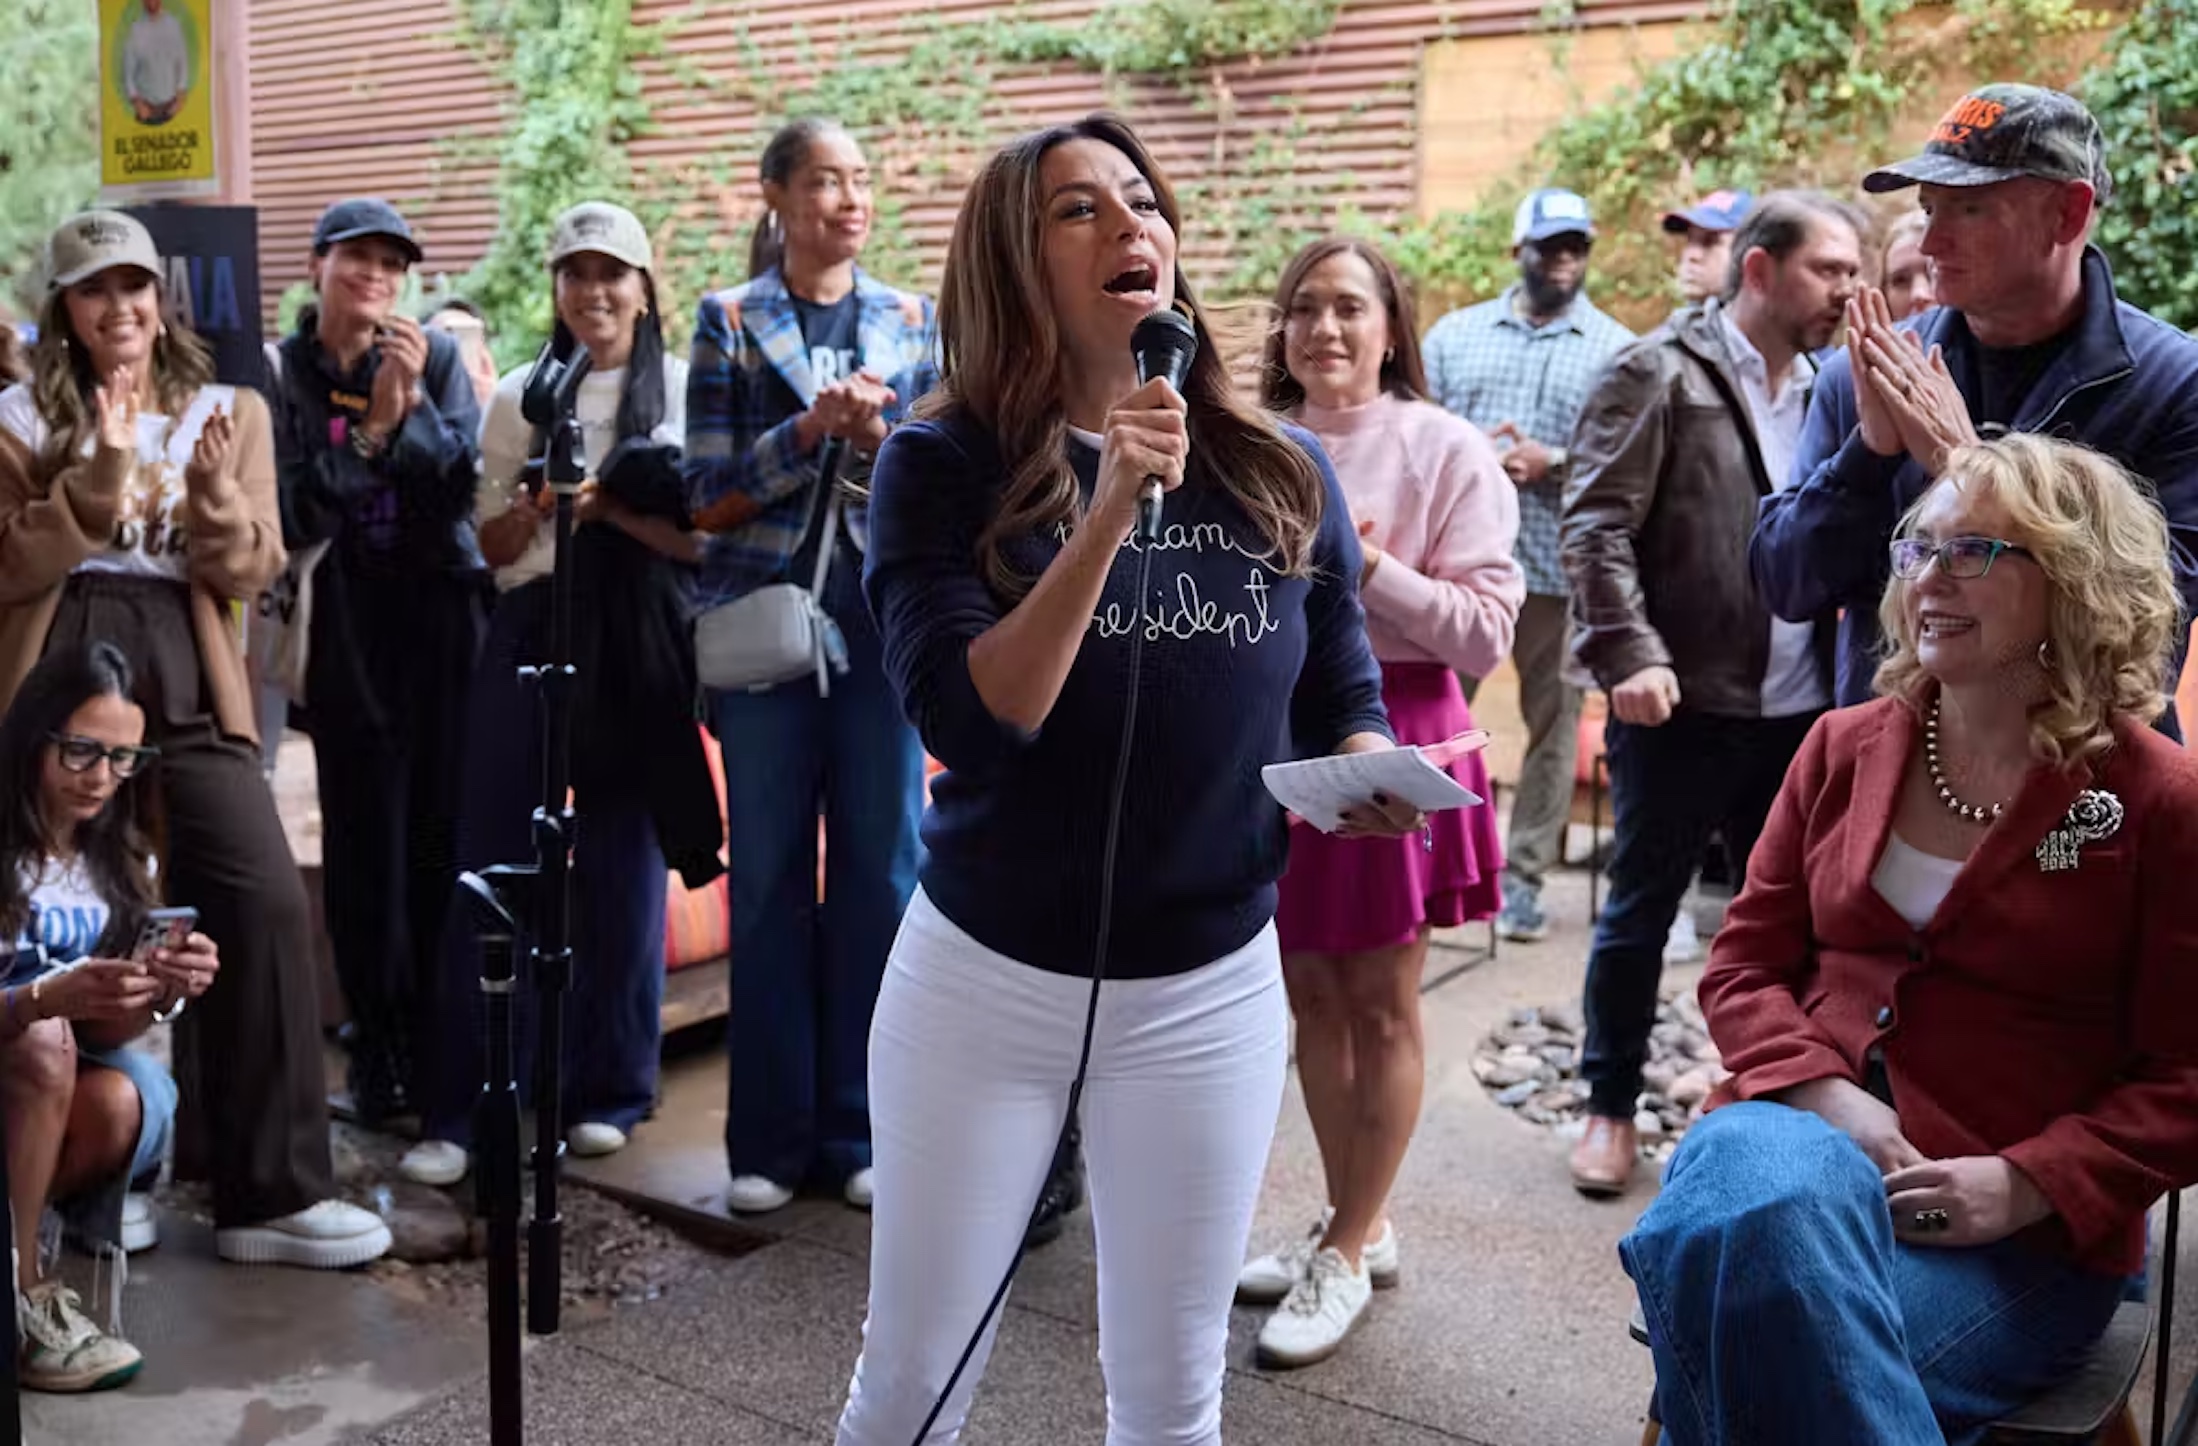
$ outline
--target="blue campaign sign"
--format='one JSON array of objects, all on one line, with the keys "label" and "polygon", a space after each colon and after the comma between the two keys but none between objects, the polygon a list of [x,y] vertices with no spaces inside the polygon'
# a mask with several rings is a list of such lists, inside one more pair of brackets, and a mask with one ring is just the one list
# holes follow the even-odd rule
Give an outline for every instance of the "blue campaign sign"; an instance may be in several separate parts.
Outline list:
[{"label": "blue campaign sign", "polygon": [[165,264],[164,296],[175,317],[203,337],[214,351],[218,381],[264,388],[265,376],[256,207],[173,204],[149,204],[128,209],[149,230]]}]

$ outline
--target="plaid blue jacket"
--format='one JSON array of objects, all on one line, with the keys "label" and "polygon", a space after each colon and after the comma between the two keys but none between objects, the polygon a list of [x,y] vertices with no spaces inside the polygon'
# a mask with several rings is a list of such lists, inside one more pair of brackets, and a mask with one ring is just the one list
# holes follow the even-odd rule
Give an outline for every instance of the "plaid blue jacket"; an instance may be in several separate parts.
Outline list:
[{"label": "plaid blue jacket", "polygon": [[[705,610],[785,578],[815,516],[818,454],[799,450],[794,421],[813,401],[817,391],[797,311],[777,269],[702,299],[693,335],[687,397],[685,471],[690,507],[698,514],[730,493],[746,494],[764,509],[744,526],[709,539],[696,600]],[[898,423],[907,406],[937,383],[935,313],[930,298],[893,288],[857,270],[860,365],[887,379],[898,399],[887,420]],[[861,518],[848,516],[849,533],[860,546],[865,534]]]}]

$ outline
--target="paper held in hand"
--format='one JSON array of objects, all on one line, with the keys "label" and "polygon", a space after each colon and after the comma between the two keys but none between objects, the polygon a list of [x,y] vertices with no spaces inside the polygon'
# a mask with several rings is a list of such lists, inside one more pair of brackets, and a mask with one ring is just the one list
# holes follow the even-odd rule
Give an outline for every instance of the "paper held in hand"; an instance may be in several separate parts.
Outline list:
[{"label": "paper held in hand", "polygon": [[1482,804],[1484,800],[1443,771],[1444,765],[1486,744],[1488,735],[1477,730],[1439,744],[1375,752],[1330,755],[1264,767],[1262,776],[1268,790],[1287,811],[1329,834],[1338,830],[1344,810],[1369,801],[1377,791],[1407,802],[1427,813]]}]

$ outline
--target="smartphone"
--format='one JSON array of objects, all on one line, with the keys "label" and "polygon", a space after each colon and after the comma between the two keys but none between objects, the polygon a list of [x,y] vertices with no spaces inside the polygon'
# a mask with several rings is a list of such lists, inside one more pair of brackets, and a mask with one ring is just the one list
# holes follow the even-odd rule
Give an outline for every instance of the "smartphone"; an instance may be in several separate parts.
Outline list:
[{"label": "smartphone", "polygon": [[175,950],[182,947],[197,924],[198,912],[194,907],[156,909],[149,912],[130,956],[133,962],[148,963],[153,952],[159,949]]}]

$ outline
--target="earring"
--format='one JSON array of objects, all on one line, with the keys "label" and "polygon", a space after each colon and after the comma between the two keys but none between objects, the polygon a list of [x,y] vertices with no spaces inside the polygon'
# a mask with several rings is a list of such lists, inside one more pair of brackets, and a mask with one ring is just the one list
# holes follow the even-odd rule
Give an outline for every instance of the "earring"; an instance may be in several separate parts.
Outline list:
[{"label": "earring", "polygon": [[1385,365],[1394,361],[1396,348],[1392,347],[1385,350],[1383,357],[1383,362]]},{"label": "earring", "polygon": [[2051,672],[2054,667],[2050,639],[2040,642],[2037,652],[2037,660],[2041,670]]}]

